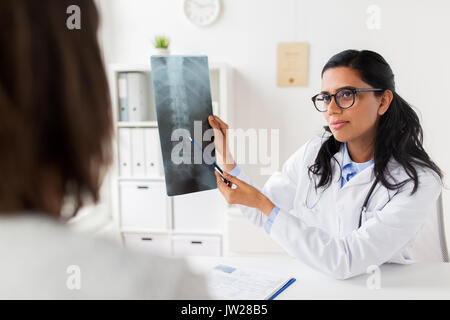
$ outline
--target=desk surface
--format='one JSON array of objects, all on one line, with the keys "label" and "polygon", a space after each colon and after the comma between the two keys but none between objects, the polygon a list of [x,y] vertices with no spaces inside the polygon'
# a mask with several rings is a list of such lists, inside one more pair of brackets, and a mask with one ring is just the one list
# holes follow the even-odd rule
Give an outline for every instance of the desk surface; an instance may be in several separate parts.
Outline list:
[{"label": "desk surface", "polygon": [[287,299],[450,299],[450,263],[420,263],[409,265],[385,264],[380,267],[380,289],[371,289],[367,283],[372,274],[365,274],[345,280],[336,280],[312,269],[293,258],[268,256],[270,257],[187,257],[188,262],[196,272],[206,272],[218,264],[226,264],[231,266],[253,268],[263,271],[275,273],[293,277],[297,280],[286,290],[278,296],[276,300]]}]

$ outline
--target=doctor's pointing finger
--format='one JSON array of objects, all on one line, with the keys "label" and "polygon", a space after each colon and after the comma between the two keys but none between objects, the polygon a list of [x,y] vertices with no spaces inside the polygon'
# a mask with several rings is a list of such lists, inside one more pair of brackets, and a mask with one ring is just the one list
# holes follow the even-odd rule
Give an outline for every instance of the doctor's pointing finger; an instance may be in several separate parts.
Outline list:
[{"label": "doctor's pointing finger", "polygon": [[227,185],[222,179],[219,173],[215,171],[216,178],[219,191],[221,192],[225,199],[229,204],[237,204],[244,205],[248,207],[256,208],[264,214],[268,216],[273,209],[274,205],[266,196],[254,187],[225,172],[223,176],[235,186]]}]

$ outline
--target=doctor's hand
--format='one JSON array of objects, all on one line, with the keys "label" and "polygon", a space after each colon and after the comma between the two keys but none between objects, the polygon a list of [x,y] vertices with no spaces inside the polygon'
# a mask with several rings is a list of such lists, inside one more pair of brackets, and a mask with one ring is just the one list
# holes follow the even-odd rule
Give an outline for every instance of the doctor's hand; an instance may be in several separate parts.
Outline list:
[{"label": "doctor's hand", "polygon": [[241,180],[225,172],[223,174],[226,179],[237,187],[233,188],[232,189],[232,185],[228,186],[222,179],[219,173],[215,171],[217,181],[217,185],[219,190],[229,204],[238,204],[247,206],[255,208],[262,212],[266,215],[269,216],[275,206],[268,198],[257,189]]},{"label": "doctor's hand", "polygon": [[236,164],[230,152],[228,144],[227,135],[228,125],[216,116],[211,115],[208,117],[208,121],[214,131],[214,138],[215,148],[217,156],[218,161],[222,166],[224,171],[230,172],[236,165]]}]

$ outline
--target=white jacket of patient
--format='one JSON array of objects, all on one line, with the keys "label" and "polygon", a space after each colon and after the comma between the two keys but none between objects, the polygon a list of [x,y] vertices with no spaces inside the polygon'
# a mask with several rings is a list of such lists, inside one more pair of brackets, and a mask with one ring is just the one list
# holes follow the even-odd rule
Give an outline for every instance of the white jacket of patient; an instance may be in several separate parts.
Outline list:
[{"label": "white jacket of patient", "polygon": [[1,213],[0,218],[0,253],[1,257],[0,270],[0,299],[204,299],[208,298],[205,281],[203,277],[191,271],[184,260],[128,251],[111,241],[71,230],[62,223],[39,213],[9,214]]}]

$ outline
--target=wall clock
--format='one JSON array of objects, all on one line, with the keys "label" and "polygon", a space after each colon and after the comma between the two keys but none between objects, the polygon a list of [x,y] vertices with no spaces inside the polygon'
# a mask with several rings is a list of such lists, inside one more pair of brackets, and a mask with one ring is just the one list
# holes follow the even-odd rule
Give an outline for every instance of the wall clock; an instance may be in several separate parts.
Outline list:
[{"label": "wall clock", "polygon": [[198,26],[206,26],[211,24],[216,21],[220,13],[221,7],[220,0],[184,0],[184,13],[187,18],[193,23]]}]

